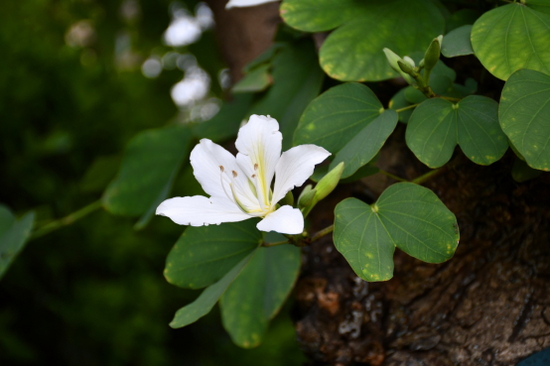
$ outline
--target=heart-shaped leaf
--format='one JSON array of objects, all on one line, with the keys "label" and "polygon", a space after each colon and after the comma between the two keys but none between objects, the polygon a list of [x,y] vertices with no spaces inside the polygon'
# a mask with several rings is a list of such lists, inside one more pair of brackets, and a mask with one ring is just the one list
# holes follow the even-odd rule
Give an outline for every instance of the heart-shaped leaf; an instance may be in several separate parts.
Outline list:
[{"label": "heart-shaped leaf", "polygon": [[347,198],[335,207],[334,242],[337,249],[346,259],[358,276],[367,281],[382,281],[391,279],[393,275],[393,254],[396,246],[411,256],[429,263],[442,263],[453,256],[459,241],[458,227],[454,216],[432,191],[416,184],[408,183],[397,183],[385,190],[374,205],[370,206],[356,198]]},{"label": "heart-shaped leaf", "polygon": [[154,209],[168,196],[171,185],[184,159],[187,155],[191,134],[188,128],[181,126],[172,126],[164,128],[144,131],[133,138],[127,145],[120,170],[114,181],[110,183],[102,198],[105,208],[113,214],[135,216],[146,213],[150,216],[154,214]]},{"label": "heart-shaped leaf", "polygon": [[171,328],[180,328],[195,322],[200,318],[208,314],[220,298],[249,262],[253,255],[254,254],[249,254],[236,265],[217,282],[207,287],[195,301],[188,305],[178,310],[170,324]]},{"label": "heart-shaped leaf", "polygon": [[17,220],[11,211],[5,205],[0,205],[0,280],[8,268],[23,248],[30,236],[34,223],[34,212],[30,212],[24,215],[21,219]]},{"label": "heart-shaped leaf", "polygon": [[464,25],[448,33],[443,39],[442,47],[441,52],[444,56],[449,58],[473,54],[474,52],[472,48],[470,37],[473,25]]},{"label": "heart-shaped leaf", "polygon": [[512,143],[529,165],[533,168],[546,171],[550,169],[550,77],[540,72],[523,69],[512,74],[504,86],[500,102],[499,116],[500,120],[500,125]]},{"label": "heart-shaped leaf", "polygon": [[500,127],[498,121],[498,103],[489,98],[481,96],[469,96],[455,104],[440,98],[429,99],[418,106],[413,113],[407,125],[406,138],[407,144],[420,161],[432,168],[440,167],[449,161],[458,143],[466,156],[475,163],[482,165],[489,165],[500,159],[504,154],[508,146],[507,138]]},{"label": "heart-shaped leaf", "polygon": [[200,227],[188,227],[178,240],[168,255],[164,272],[165,277],[169,283],[185,288],[200,289],[217,281],[238,263],[254,251],[262,241],[262,234],[256,227],[257,220],[248,220],[242,222]]},{"label": "heart-shaped leaf", "polygon": [[550,22],[550,15],[536,11],[520,3],[516,3],[499,7],[483,14],[474,24],[471,35],[471,41],[475,54],[486,69],[498,78],[505,80],[516,70],[524,68],[540,71],[550,75]]},{"label": "heart-shaped leaf", "polygon": [[256,346],[260,343],[270,321],[278,312],[289,294],[299,273],[300,263],[300,249],[290,245],[282,245],[277,247],[260,248],[246,267],[225,293],[220,302],[222,319],[224,327],[236,345],[246,348],[251,348]]},{"label": "heart-shaped leaf", "polygon": [[315,144],[323,147],[332,153],[336,153],[355,137],[357,133],[379,116],[384,108],[374,93],[364,85],[356,83],[345,83],[332,88],[313,100],[307,107],[302,116],[294,136],[294,145],[307,144]]},{"label": "heart-shaped leaf", "polygon": [[389,136],[394,130],[397,124],[398,119],[398,115],[393,109],[386,110],[366,126],[338,152],[335,158],[330,165],[330,169],[335,168],[341,161],[345,163],[341,178],[346,178],[351,176],[360,168],[370,162],[382,147]]}]

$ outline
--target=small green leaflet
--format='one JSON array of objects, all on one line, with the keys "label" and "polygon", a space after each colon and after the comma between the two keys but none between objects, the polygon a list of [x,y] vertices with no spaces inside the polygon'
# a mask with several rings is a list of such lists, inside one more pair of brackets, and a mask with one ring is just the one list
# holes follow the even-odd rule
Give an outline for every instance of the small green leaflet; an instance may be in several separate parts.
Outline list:
[{"label": "small green leaflet", "polygon": [[271,85],[273,80],[269,72],[271,65],[267,64],[262,64],[248,72],[243,79],[239,80],[230,90],[234,93],[260,92],[266,89]]},{"label": "small green leaflet", "polygon": [[471,25],[464,25],[448,33],[443,39],[442,47],[441,52],[445,57],[451,58],[453,57],[469,55],[474,53],[471,43],[470,38],[471,31],[473,26]]},{"label": "small green leaflet", "polygon": [[508,140],[498,124],[498,103],[487,97],[471,95],[455,104],[440,98],[429,99],[420,104],[413,113],[407,125],[406,138],[407,144],[419,160],[431,168],[436,168],[442,166],[449,161],[457,144],[459,144],[465,155],[476,164],[489,165],[500,159],[504,154],[508,146]]},{"label": "small green leaflet", "polygon": [[35,216],[33,212],[26,213],[21,219],[17,220],[8,207],[0,204],[0,280],[11,264],[24,247],[30,236],[34,223]]},{"label": "small green leaflet", "polygon": [[397,183],[385,190],[374,205],[370,206],[356,198],[347,198],[335,207],[334,242],[337,249],[346,259],[357,275],[366,281],[384,281],[392,278],[394,269],[393,258],[395,247],[420,260],[430,263],[442,263],[453,256],[459,241],[459,232],[455,217],[431,190],[412,183]]},{"label": "small green leaflet", "polygon": [[524,68],[540,71],[550,76],[550,15],[532,9],[518,2],[502,6],[485,13],[474,24],[471,35],[471,40],[474,52],[485,68],[499,79],[506,80],[516,70]]},{"label": "small green leaflet", "polygon": [[225,274],[244,258],[251,254],[262,242],[262,234],[256,227],[257,220],[253,220],[200,227],[188,227],[176,243],[168,255],[164,272],[165,277],[169,283],[185,288],[198,289],[208,286],[222,278]]},{"label": "small green leaflet", "polygon": [[293,287],[298,276],[301,262],[300,257],[300,249],[291,245],[282,245],[277,247],[260,248],[246,267],[223,295],[220,301],[222,319],[224,327],[236,345],[246,348],[251,348],[259,345],[270,321],[277,314]]},{"label": "small green leaflet", "polygon": [[505,133],[530,167],[540,170],[548,171],[550,167],[550,76],[537,71],[523,69],[512,74],[504,86],[500,102],[499,114],[500,124]]}]

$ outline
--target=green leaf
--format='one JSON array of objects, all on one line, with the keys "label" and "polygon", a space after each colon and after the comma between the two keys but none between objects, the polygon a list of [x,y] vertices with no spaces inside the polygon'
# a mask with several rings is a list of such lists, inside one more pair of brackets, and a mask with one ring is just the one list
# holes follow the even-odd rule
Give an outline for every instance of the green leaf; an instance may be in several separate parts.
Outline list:
[{"label": "green leaf", "polygon": [[236,345],[246,348],[252,348],[259,345],[270,321],[278,312],[291,291],[299,273],[300,263],[300,249],[290,244],[267,248],[260,248],[246,267],[225,293],[220,301],[222,320],[224,327],[227,331]]},{"label": "green leaf", "polygon": [[256,229],[256,220],[248,220],[242,222],[200,227],[188,227],[178,240],[168,255],[164,272],[165,277],[169,283],[185,288],[200,289],[217,281],[244,258],[251,254],[262,242],[262,233]]},{"label": "green leaf", "polygon": [[195,301],[180,309],[176,313],[174,318],[169,325],[173,328],[180,328],[195,322],[200,318],[208,314],[223,294],[246,266],[254,254],[252,253],[243,259],[228,272],[217,282],[207,287]]},{"label": "green leaf", "polygon": [[361,2],[354,0],[284,0],[280,8],[280,15],[287,24],[296,29],[308,32],[318,32],[330,30],[356,17],[360,13],[365,13],[366,7]]},{"label": "green leaf", "polygon": [[386,110],[366,126],[338,152],[336,156],[330,165],[330,170],[343,161],[345,163],[343,172],[341,177],[346,178],[351,176],[360,168],[370,162],[382,147],[389,136],[394,130],[397,124],[398,119],[398,115],[393,109]]},{"label": "green leaf", "polygon": [[508,146],[507,140],[498,123],[498,103],[489,98],[481,96],[469,96],[455,104],[443,99],[436,98],[425,101],[416,108],[407,125],[406,138],[407,144],[420,161],[432,168],[437,168],[448,162],[454,152],[455,146],[459,144],[465,155],[475,163],[482,165],[489,165],[500,159],[504,154]]},{"label": "green leaf", "polygon": [[503,89],[499,111],[500,125],[512,143],[532,168],[548,171],[550,164],[550,77],[540,72],[529,70],[519,70],[510,76]]},{"label": "green leaf", "polygon": [[144,131],[136,136],[129,142],[125,151],[121,167],[117,177],[107,188],[102,198],[105,208],[113,214],[132,216],[141,215],[155,207],[166,198],[174,178],[188,152],[188,146],[191,139],[191,132],[184,126],[171,126],[164,128]]},{"label": "green leaf", "polygon": [[390,79],[399,76],[388,63],[382,48],[388,48],[399,55],[407,55],[426,48],[434,38],[443,33],[445,24],[443,16],[434,2],[427,0],[388,0],[383,2],[375,1],[368,1],[364,3],[367,12],[361,12],[352,20],[344,24],[329,35],[320,49],[319,60],[322,67],[329,76],[338,80],[347,81],[378,81]]},{"label": "green leaf", "polygon": [[0,280],[11,264],[23,248],[30,236],[34,224],[35,212],[28,212],[18,221],[8,207],[0,204]]},{"label": "green leaf", "polygon": [[499,79],[506,80],[514,71],[524,68],[535,70],[550,74],[550,21],[550,15],[533,10],[519,3],[502,6],[485,13],[474,24],[471,35],[471,41],[475,54],[487,70]]},{"label": "green leaf", "polygon": [[335,209],[334,243],[337,249],[346,259],[358,276],[367,281],[382,281],[391,279],[393,275],[393,254],[396,246],[408,254],[420,260],[431,263],[442,263],[453,256],[459,241],[459,235],[455,217],[432,191],[413,183],[397,183],[385,190],[375,204],[370,206],[355,198],[348,198],[338,204]]},{"label": "green leaf", "polygon": [[441,53],[446,57],[450,58],[460,56],[469,55],[474,53],[471,43],[470,36],[472,29],[473,25],[464,25],[448,33],[443,39],[443,43]]},{"label": "green leaf", "polygon": [[273,84],[261,99],[250,108],[249,114],[269,115],[279,122],[280,130],[283,135],[283,150],[289,149],[292,145],[292,137],[302,114],[307,105],[319,94],[324,76],[323,72],[319,67],[313,43],[309,40],[302,40],[281,48],[272,61],[273,68],[272,72]]},{"label": "green leaf", "polygon": [[114,155],[110,156],[104,156],[96,158],[86,172],[79,185],[80,189],[85,192],[95,192],[104,190],[107,186],[114,178],[120,166],[121,158],[119,155]]},{"label": "green leaf", "polygon": [[234,93],[260,92],[268,88],[272,83],[272,79],[269,73],[271,66],[272,65],[266,64],[257,67],[249,71],[245,76],[245,77],[238,82],[232,87],[231,91]]},{"label": "green leaf", "polygon": [[539,176],[542,172],[538,170],[533,169],[528,166],[526,162],[517,157],[516,157],[511,171],[513,179],[517,182],[524,182],[535,178]]},{"label": "green leaf", "polygon": [[237,135],[241,123],[246,116],[246,114],[250,107],[253,95],[252,93],[246,94],[239,93],[234,96],[231,101],[225,101],[220,110],[213,118],[205,122],[194,124],[192,129],[193,135],[199,138],[207,138],[215,142],[222,142]]},{"label": "green leaf", "polygon": [[526,5],[533,9],[546,14],[550,14],[550,2],[547,0],[526,0]]},{"label": "green leaf", "polygon": [[294,137],[294,145],[309,144],[315,144],[323,147],[334,154],[347,144],[360,131],[383,112],[383,106],[373,92],[364,85],[356,83],[346,83],[330,89],[312,101],[307,107],[302,116]]},{"label": "green leaf", "polygon": [[405,88],[404,93],[405,98],[409,103],[413,104],[417,104],[422,102],[428,99],[422,92],[415,88],[411,86]]}]

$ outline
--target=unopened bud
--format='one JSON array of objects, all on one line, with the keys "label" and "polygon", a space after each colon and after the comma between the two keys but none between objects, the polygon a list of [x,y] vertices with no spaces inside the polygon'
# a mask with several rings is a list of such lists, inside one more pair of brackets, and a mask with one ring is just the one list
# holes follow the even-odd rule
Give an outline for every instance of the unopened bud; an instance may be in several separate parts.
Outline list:
[{"label": "unopened bud", "polygon": [[406,62],[413,68],[417,67],[416,66],[414,60],[408,56],[404,56],[403,59]]},{"label": "unopened bud", "polygon": [[317,191],[311,187],[313,186],[311,185],[307,185],[302,191],[300,195],[298,200],[298,204],[299,208],[304,208],[308,206],[312,203]]},{"label": "unopened bud", "polygon": [[339,182],[344,168],[344,162],[341,162],[324,176],[318,183],[315,188],[317,192],[314,199],[315,203],[323,199],[331,193],[335,188]]},{"label": "unopened bud", "polygon": [[405,73],[411,75],[414,73],[414,68],[407,62],[402,60],[398,60],[398,64],[401,70]]},{"label": "unopened bud", "polygon": [[411,77],[406,73],[404,73],[401,69],[398,64],[399,61],[404,61],[400,57],[391,50],[387,48],[384,48],[383,50],[389,63],[392,68],[393,69],[399,73],[408,83],[412,85],[413,81]]},{"label": "unopened bud", "polygon": [[438,37],[433,39],[428,48],[425,54],[424,60],[425,60],[424,64],[425,70],[429,71],[433,70],[438,61],[440,57],[442,39],[442,35]]}]

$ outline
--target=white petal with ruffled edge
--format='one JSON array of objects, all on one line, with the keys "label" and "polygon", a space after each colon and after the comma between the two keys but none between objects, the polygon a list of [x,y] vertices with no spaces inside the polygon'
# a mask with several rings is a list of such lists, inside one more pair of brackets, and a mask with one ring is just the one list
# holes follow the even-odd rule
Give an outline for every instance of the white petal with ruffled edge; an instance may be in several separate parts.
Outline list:
[{"label": "white petal with ruffled edge", "polygon": [[208,198],[201,196],[193,196],[191,197],[177,197],[165,200],[158,207],[155,214],[166,216],[176,223],[181,225],[202,226],[212,224],[220,224],[224,222],[238,222],[252,217],[242,212],[236,204],[225,198],[216,197]]},{"label": "white petal with ruffled edge", "polygon": [[256,185],[256,189],[258,194],[258,198],[264,206],[268,206],[270,201],[269,196],[270,186],[274,176],[276,164],[281,156],[282,142],[282,135],[279,131],[279,124],[275,119],[264,116],[252,115],[247,124],[240,128],[237,139],[235,144],[238,151],[237,158],[237,162],[241,168]]},{"label": "white petal with ruffled edge", "polygon": [[274,188],[272,202],[276,203],[286,196],[286,194],[295,187],[300,186],[313,174],[315,166],[325,160],[331,153],[321,147],[314,145],[299,145],[283,153],[276,166],[276,175]]},{"label": "white petal with ruffled edge", "polygon": [[266,232],[273,231],[285,234],[301,234],[304,229],[304,219],[301,211],[288,205],[284,205],[275,211],[269,214],[261,221],[257,225],[258,229]]},{"label": "white petal with ruffled edge", "polygon": [[226,9],[228,9],[234,7],[248,7],[255,6],[270,2],[279,1],[277,0],[231,0],[226,4]]}]

